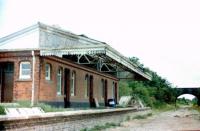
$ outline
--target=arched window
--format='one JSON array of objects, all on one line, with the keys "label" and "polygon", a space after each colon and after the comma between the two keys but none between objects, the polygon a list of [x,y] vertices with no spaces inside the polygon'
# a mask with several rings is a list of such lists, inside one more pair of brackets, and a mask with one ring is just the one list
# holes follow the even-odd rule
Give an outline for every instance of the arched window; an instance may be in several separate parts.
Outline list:
[{"label": "arched window", "polygon": [[26,61],[20,63],[20,67],[19,78],[22,79],[30,79],[31,77],[31,66],[30,62]]},{"label": "arched window", "polygon": [[57,95],[61,95],[62,85],[62,68],[59,68],[57,74]]},{"label": "arched window", "polygon": [[85,90],[85,97],[89,97],[89,77],[87,73],[85,76],[84,86]]},{"label": "arched window", "polygon": [[76,75],[75,71],[72,71],[71,78],[71,83],[70,81],[71,87],[70,85],[71,89],[70,87],[71,96],[75,96],[76,94],[75,95],[76,89],[75,91],[75,86],[76,82],[75,84],[76,79]]},{"label": "arched window", "polygon": [[46,65],[45,63],[45,79],[47,80],[51,80],[51,65],[47,63]]}]

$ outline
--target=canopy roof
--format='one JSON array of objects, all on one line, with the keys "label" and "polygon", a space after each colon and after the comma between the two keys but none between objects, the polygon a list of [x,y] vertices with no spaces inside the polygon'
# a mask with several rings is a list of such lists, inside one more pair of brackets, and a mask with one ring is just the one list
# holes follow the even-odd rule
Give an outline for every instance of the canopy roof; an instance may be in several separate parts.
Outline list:
[{"label": "canopy roof", "polygon": [[[22,30],[0,39],[0,52],[5,51],[36,50],[40,50],[40,56],[57,56],[59,57],[68,56],[64,58],[72,58],[72,56],[77,56],[77,63],[81,64],[85,64],[89,65],[94,64],[100,65],[99,71],[106,72],[117,72],[116,75],[119,79],[121,74],[126,74],[126,76],[132,74],[133,77],[143,79],[151,80],[151,76],[147,73],[142,70],[139,66],[133,63],[127,58],[120,53],[104,42],[102,42],[89,38],[84,35],[77,35],[68,31],[64,30],[59,27],[51,26],[43,24],[39,22],[38,23]],[[79,57],[81,60],[83,55],[86,62],[79,62]],[[100,70],[104,65],[108,70]],[[129,72],[128,74],[121,72]]]}]

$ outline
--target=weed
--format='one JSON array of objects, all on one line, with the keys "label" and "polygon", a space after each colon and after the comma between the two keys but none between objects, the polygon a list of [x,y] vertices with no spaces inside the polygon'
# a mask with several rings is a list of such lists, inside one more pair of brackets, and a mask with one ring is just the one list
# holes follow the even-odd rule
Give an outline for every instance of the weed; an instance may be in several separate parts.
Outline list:
[{"label": "weed", "polygon": [[127,116],[126,119],[126,121],[129,121],[130,120],[130,116]]}]

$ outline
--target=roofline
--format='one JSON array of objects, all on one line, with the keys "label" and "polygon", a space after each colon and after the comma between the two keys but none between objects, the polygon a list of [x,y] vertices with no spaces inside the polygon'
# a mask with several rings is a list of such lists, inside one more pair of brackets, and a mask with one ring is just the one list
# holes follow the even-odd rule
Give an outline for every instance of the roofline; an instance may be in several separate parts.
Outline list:
[{"label": "roofline", "polygon": [[11,39],[15,38],[22,35],[26,33],[34,30],[38,28],[39,28],[39,21],[38,23],[23,29],[19,31],[13,33],[9,35],[5,36],[1,38],[0,39],[0,43],[4,42]]},{"label": "roofline", "polygon": [[[0,38],[0,43],[7,41],[22,35],[26,33],[37,29],[41,29],[51,31],[55,33],[61,34],[65,35],[70,36],[76,39],[81,40],[95,44],[94,46],[89,46],[85,47],[84,45],[84,48],[104,48],[105,52],[111,52],[115,55],[121,59],[119,60],[115,60],[118,61],[120,63],[126,63],[128,68],[142,76],[146,78],[147,79],[151,80],[151,75],[144,72],[137,68],[139,67],[139,66],[133,63],[126,57],[116,50],[109,45],[104,42],[103,42],[86,37],[79,35],[77,35],[69,31],[56,27],[47,25],[40,22],[37,22],[37,23],[33,25],[16,32],[4,37]],[[46,49],[42,48],[36,49],[10,49],[6,50],[6,49],[1,50],[0,48],[0,52],[17,51],[40,50],[40,51],[44,50],[54,50],[54,51],[58,50],[75,49],[83,49],[83,47],[79,46],[72,46],[74,47],[59,49],[50,48]],[[100,46],[96,45],[97,43],[101,44]],[[124,66],[126,66],[125,64]]]}]

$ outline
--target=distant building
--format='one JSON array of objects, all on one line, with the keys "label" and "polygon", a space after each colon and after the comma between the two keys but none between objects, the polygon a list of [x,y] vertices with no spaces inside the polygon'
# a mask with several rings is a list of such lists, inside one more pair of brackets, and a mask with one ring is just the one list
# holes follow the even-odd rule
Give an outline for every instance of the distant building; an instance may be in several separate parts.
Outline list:
[{"label": "distant building", "polygon": [[102,105],[107,106],[107,100],[113,98],[118,101],[118,80],[129,77],[132,79],[149,80],[152,78],[147,74],[145,73],[138,67],[132,63],[126,58],[107,44],[87,37],[84,35],[77,35],[53,26],[50,26],[40,23],[34,25],[7,36],[0,39],[0,102],[13,102],[23,100],[28,100],[34,103],[41,102],[45,102],[52,105],[68,107],[71,106],[93,106],[95,98]]}]

